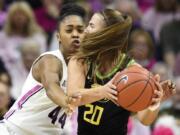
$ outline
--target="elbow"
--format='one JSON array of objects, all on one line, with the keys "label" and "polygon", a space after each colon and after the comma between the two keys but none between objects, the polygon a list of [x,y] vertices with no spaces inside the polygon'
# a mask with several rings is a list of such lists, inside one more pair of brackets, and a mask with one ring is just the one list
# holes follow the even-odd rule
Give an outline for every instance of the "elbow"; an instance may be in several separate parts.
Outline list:
[{"label": "elbow", "polygon": [[154,122],[152,120],[148,120],[147,118],[140,119],[139,117],[139,120],[141,123],[142,124],[145,126],[149,126]]},{"label": "elbow", "polygon": [[46,91],[46,94],[50,99],[52,96],[51,84],[49,83],[43,83],[43,85]]},{"label": "elbow", "polygon": [[153,123],[145,120],[143,121],[139,121],[145,126],[149,126]]}]

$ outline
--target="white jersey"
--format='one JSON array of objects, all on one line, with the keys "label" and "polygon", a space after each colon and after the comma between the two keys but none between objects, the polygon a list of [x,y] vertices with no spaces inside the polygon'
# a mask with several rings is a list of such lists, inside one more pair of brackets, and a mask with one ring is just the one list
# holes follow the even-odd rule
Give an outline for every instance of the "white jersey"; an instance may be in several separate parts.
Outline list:
[{"label": "white jersey", "polygon": [[[32,75],[32,68],[23,87],[21,96],[19,97],[15,103],[6,114],[5,117],[5,123],[7,126],[9,128],[19,135],[59,135],[65,123],[66,117],[64,110],[50,100],[46,94],[46,92],[44,88],[41,83],[37,82]],[[65,89],[67,77],[67,67],[64,59],[63,56],[59,50],[56,51],[48,52],[47,52],[41,55],[35,62],[45,55],[48,54],[54,55],[56,57],[62,62],[63,68],[63,73],[62,78],[60,82],[60,86],[64,89],[65,93],[66,91]]]}]

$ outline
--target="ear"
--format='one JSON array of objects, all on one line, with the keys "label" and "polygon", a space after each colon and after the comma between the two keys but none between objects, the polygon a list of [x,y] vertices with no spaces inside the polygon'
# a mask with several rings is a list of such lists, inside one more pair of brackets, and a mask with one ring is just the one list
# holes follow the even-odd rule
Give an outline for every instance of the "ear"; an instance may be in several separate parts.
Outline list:
[{"label": "ear", "polygon": [[60,44],[61,42],[61,37],[59,33],[57,31],[56,36],[58,40]]}]

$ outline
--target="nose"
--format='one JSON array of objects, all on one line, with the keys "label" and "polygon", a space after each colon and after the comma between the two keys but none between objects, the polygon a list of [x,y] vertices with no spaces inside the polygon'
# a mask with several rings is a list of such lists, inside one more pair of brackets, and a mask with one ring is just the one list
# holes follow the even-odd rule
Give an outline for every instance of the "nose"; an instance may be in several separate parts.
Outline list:
[{"label": "nose", "polygon": [[77,30],[74,30],[72,33],[72,37],[75,38],[79,37]]},{"label": "nose", "polygon": [[85,34],[90,33],[88,31],[88,27],[86,27],[84,31]]}]

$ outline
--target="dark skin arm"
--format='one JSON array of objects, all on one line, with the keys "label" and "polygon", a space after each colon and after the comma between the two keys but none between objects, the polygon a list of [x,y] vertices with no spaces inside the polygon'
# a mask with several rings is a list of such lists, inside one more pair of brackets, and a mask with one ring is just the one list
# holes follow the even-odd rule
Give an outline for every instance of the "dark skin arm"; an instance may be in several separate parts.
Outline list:
[{"label": "dark skin arm", "polygon": [[42,84],[46,90],[46,93],[49,98],[56,104],[64,108],[67,108],[68,106],[68,98],[61,87],[60,87],[59,83],[62,77],[62,72],[63,70],[61,61],[56,58],[55,56],[51,55],[45,55],[34,64],[32,70],[33,77],[39,82],[42,83]]}]

